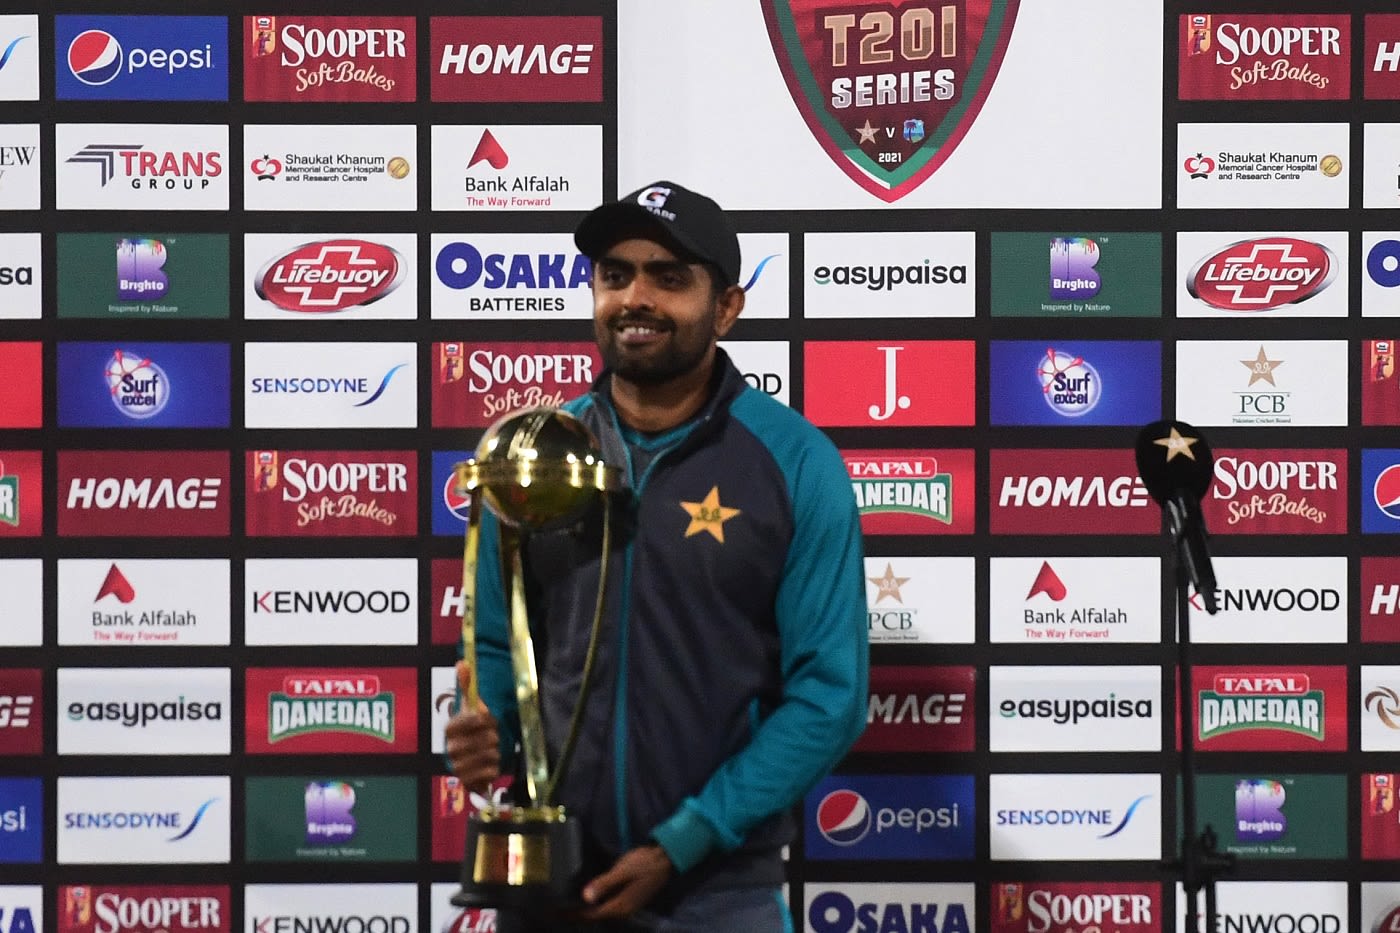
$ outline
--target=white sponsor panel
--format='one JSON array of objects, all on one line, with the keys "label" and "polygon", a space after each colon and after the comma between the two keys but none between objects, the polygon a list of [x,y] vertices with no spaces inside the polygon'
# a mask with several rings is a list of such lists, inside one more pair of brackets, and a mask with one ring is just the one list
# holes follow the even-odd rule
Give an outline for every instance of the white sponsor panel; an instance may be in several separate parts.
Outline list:
[{"label": "white sponsor panel", "polygon": [[290,211],[411,211],[417,208],[417,127],[411,124],[381,125],[342,123],[331,125],[245,125],[242,167],[245,210]]},{"label": "white sponsor panel", "polygon": [[989,776],[990,852],[991,860],[1155,860],[1161,858],[1161,774],[994,774]]},{"label": "white sponsor panel", "polygon": [[1091,667],[992,666],[989,671],[990,752],[1026,751],[1157,751],[1161,750],[1162,672],[1159,666],[1095,666]]},{"label": "white sponsor panel", "polygon": [[0,210],[37,210],[40,206],[40,168],[42,152],[39,124],[0,124]]},{"label": "white sponsor panel", "polygon": [[1346,123],[1180,123],[1177,128],[1177,150],[1173,172],[1179,208],[1348,208],[1351,169],[1350,126]]},{"label": "white sponsor panel", "polygon": [[746,303],[741,317],[746,320],[763,319],[786,319],[790,317],[789,261],[790,253],[790,239],[788,233],[738,233],[742,260],[739,284],[746,288]]},{"label": "white sponsor panel", "polygon": [[63,645],[93,645],[107,647],[150,646],[223,645],[230,644],[230,565],[227,559],[147,559],[105,558],[101,559],[61,559],[58,563],[58,644]]},{"label": "white sponsor panel", "polygon": [[1400,231],[1368,232],[1361,233],[1360,265],[1361,269],[1361,312],[1363,317],[1400,317]]},{"label": "white sponsor panel", "polygon": [[1361,923],[1358,929],[1383,933],[1389,933],[1400,928],[1400,883],[1392,882],[1362,882],[1360,898]]},{"label": "white sponsor panel", "polygon": [[0,889],[0,931],[7,933],[43,933],[43,887],[38,885],[2,885]]},{"label": "white sponsor panel", "polygon": [[310,930],[339,931],[343,933],[418,933],[417,885],[412,883],[385,883],[381,884],[247,884],[244,889],[244,911],[245,933],[267,933],[271,931]]},{"label": "white sponsor panel", "polygon": [[975,930],[975,885],[947,883],[895,883],[839,884],[807,882],[804,886],[805,914],[802,928],[808,933],[859,933],[863,931],[902,931]]},{"label": "white sponsor panel", "polygon": [[602,203],[602,126],[591,125],[495,124],[432,125],[432,211],[588,211]]},{"label": "white sponsor panel", "polygon": [[790,351],[788,341],[723,341],[718,345],[724,348],[751,386],[786,404],[790,404]]},{"label": "white sponsor panel", "polygon": [[[38,233],[0,233],[0,319],[37,319],[41,317],[42,275],[42,235]],[[4,177],[0,176],[0,188]]]},{"label": "white sponsor panel", "polygon": [[[1287,231],[1283,232],[1179,232],[1177,240],[1176,312],[1178,317],[1244,320],[1309,317],[1345,317],[1349,315],[1347,271],[1349,251],[1346,231]],[[1254,241],[1282,238],[1296,239],[1314,245],[1312,249]],[[1325,263],[1317,261],[1322,246],[1332,257]],[[1233,304],[1232,309],[1219,306],[1225,303]]]},{"label": "white sponsor panel", "polygon": [[976,602],[975,558],[971,557],[864,557],[869,642],[874,643],[929,644],[972,644],[975,639]]},{"label": "white sponsor panel", "polygon": [[252,233],[245,235],[244,262],[244,315],[246,319],[291,321],[416,320],[418,313],[417,261],[417,235],[409,233],[364,233],[280,234]]},{"label": "white sponsor panel", "polygon": [[[1346,933],[1353,930],[1366,930],[1381,933],[1370,926],[1358,927],[1349,925],[1348,893],[1346,881],[1223,881],[1217,883],[1217,931],[1256,931],[1274,933]],[[1197,902],[1201,910],[1198,916],[1188,910],[1182,885],[1176,884],[1176,933],[1207,933],[1203,895]]]},{"label": "white sponsor panel", "polygon": [[57,672],[57,747],[59,755],[226,755],[230,753],[230,670],[226,668],[59,668]]},{"label": "white sponsor panel", "polygon": [[40,37],[38,16],[33,14],[0,15],[0,55],[6,59],[0,67],[0,100],[16,101],[21,100],[34,101],[40,98],[39,69],[39,55]]},{"label": "white sponsor panel", "polygon": [[410,342],[358,343],[319,342],[315,343],[248,343],[245,348],[244,402],[246,428],[414,427],[417,423],[416,345]]},{"label": "white sponsor panel", "polygon": [[61,864],[102,864],[227,863],[230,859],[230,779],[226,776],[175,776],[167,777],[58,777],[57,782],[57,861]]},{"label": "white sponsor panel", "polygon": [[487,908],[470,908],[471,916],[462,918],[467,909],[452,905],[451,900],[461,889],[460,883],[434,882],[430,884],[430,923],[428,929],[440,933],[496,933],[495,910]]},{"label": "white sponsor panel", "polygon": [[808,233],[804,239],[804,318],[928,318],[973,317],[975,313],[975,234],[956,232],[854,232],[846,233]]},{"label": "white sponsor panel", "polygon": [[1043,644],[1159,643],[1161,639],[1161,561],[1155,557],[992,557],[990,565],[990,641]]},{"label": "white sponsor panel", "polygon": [[1347,364],[1350,357],[1346,341],[1288,341],[1252,340],[1177,341],[1176,415],[1179,419],[1200,426],[1345,426],[1348,422]]},{"label": "white sponsor panel", "polygon": [[1366,751],[1400,751],[1400,666],[1362,665],[1360,669],[1361,729],[1361,750]]},{"label": "white sponsor panel", "polygon": [[200,124],[58,124],[55,128],[56,204],[59,210],[228,210],[231,174],[236,169],[229,164],[229,129],[227,125]]},{"label": "white sponsor panel", "polygon": [[445,746],[445,728],[450,718],[457,691],[455,667],[432,667],[431,672],[431,691],[432,709],[430,729],[431,733],[431,751],[436,754],[444,753]]},{"label": "white sponsor panel", "polygon": [[0,602],[0,645],[8,647],[36,647],[43,644],[43,561],[37,558],[0,559],[0,592],[4,597]]},{"label": "white sponsor panel", "polygon": [[571,234],[433,234],[430,239],[433,268],[430,289],[432,319],[492,320],[499,319],[571,320],[592,318],[591,262],[579,253]]},{"label": "white sponsor panel", "polygon": [[1362,188],[1362,207],[1367,208],[1400,208],[1400,175],[1396,169],[1400,162],[1400,123],[1365,123],[1363,133],[1363,148],[1365,169]]},{"label": "white sponsor panel", "polygon": [[1212,563],[1218,583],[1217,596],[1220,611],[1214,615],[1206,614],[1201,596],[1192,589],[1189,604],[1192,642],[1223,644],[1238,643],[1275,644],[1346,643],[1347,637],[1348,602],[1347,557],[1214,557]]},{"label": "white sponsor panel", "polygon": [[245,563],[245,644],[252,645],[411,645],[417,644],[417,561],[413,558],[346,559],[249,559]]}]

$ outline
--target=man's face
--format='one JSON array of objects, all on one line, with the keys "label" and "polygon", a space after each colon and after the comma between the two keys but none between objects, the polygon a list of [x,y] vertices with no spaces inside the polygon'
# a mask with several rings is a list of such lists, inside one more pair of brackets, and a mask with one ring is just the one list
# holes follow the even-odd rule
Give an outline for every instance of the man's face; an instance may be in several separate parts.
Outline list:
[{"label": "man's face", "polygon": [[595,336],[605,365],[627,381],[643,385],[662,384],[695,370],[711,359],[716,338],[727,330],[733,318],[722,318],[706,267],[679,259],[663,245],[646,239],[626,239],[614,245],[594,263],[593,282]]}]

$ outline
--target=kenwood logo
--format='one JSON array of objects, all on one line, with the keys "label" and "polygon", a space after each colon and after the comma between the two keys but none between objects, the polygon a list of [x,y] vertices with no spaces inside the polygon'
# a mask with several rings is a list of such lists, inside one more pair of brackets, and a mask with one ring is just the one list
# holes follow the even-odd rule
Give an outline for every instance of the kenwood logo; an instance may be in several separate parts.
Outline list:
[{"label": "kenwood logo", "polygon": [[258,614],[345,613],[352,614],[377,614],[406,612],[411,607],[413,597],[405,591],[320,590],[316,591],[278,590],[252,593],[252,613]]}]

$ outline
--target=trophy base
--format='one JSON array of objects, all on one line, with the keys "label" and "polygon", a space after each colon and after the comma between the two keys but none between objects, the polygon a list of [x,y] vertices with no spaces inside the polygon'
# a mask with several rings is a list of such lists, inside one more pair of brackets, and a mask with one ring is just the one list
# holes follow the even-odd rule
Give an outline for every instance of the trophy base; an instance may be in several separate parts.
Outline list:
[{"label": "trophy base", "polygon": [[581,830],[578,821],[566,818],[561,807],[514,808],[508,815],[478,813],[468,819],[466,849],[460,878],[461,890],[450,899],[458,907],[505,908],[534,913],[547,913],[582,906],[579,894],[583,882]]}]

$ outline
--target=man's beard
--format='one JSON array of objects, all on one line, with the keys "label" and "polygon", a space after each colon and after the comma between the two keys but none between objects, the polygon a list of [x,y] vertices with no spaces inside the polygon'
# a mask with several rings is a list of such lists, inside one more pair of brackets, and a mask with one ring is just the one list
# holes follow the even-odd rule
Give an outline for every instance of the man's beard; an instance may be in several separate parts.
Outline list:
[{"label": "man's beard", "polygon": [[[662,385],[692,372],[701,365],[710,350],[716,312],[712,307],[702,320],[687,328],[678,328],[663,319],[642,315],[622,315],[606,328],[598,343],[604,365],[615,374],[632,383],[645,386]],[[617,328],[630,323],[657,326],[666,344],[656,352],[643,356],[630,354],[617,345]]]}]

